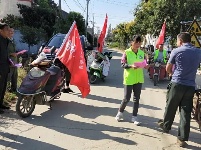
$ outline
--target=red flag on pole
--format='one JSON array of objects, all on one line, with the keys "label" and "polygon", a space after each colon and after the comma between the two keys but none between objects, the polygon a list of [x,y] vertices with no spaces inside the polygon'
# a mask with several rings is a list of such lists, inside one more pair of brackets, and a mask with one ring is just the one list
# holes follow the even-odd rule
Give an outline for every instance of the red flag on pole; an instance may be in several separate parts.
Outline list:
[{"label": "red flag on pole", "polygon": [[68,69],[71,74],[71,77],[70,84],[75,85],[78,87],[82,94],[83,99],[84,98],[88,95],[90,91],[90,87],[88,77],[85,60],[83,50],[81,44],[80,38],[76,24],[76,22],[74,22],[64,40],[63,43],[58,52],[57,55],[59,59]]},{"label": "red flag on pole", "polygon": [[158,48],[160,44],[163,44],[164,43],[165,35],[166,26],[166,22],[164,22],[162,28],[160,32],[159,38],[157,40],[156,44],[156,48]]},{"label": "red flag on pole", "polygon": [[103,48],[104,41],[107,27],[108,17],[106,13],[106,16],[103,28],[102,29],[101,33],[98,40],[98,51],[101,52],[102,52]]}]

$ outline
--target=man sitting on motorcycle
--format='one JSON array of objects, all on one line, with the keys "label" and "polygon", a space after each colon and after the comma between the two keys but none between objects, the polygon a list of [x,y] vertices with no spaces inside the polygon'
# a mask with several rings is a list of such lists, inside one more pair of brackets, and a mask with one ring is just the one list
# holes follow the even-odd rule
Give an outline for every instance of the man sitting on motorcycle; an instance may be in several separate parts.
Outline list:
[{"label": "man sitting on motorcycle", "polygon": [[[166,50],[164,50],[163,45],[164,44],[160,44],[159,47],[159,49],[156,49],[153,53],[153,60],[154,62],[153,63],[159,62],[159,64],[160,62],[162,67],[165,71],[165,67],[168,59],[168,54]],[[152,73],[154,72],[150,70],[151,69],[153,69],[154,64],[152,64],[152,66],[151,64],[149,70],[148,69],[149,73],[150,78],[152,78]],[[166,75],[166,72],[165,73]]]},{"label": "man sitting on motorcycle", "polygon": [[160,44],[159,47],[159,49],[155,50],[154,55],[154,62],[158,61],[159,62],[163,64],[166,64],[167,63],[167,59],[168,55],[167,51],[163,49],[163,44]]}]

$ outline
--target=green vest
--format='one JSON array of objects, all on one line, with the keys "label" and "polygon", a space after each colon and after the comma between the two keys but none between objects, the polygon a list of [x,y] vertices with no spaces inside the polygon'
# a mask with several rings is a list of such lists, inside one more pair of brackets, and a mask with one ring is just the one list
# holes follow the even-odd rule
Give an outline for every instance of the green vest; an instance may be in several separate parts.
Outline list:
[{"label": "green vest", "polygon": [[[167,59],[166,54],[167,54],[166,50],[163,50],[163,61],[166,63],[167,62],[166,57]],[[158,57],[159,53],[159,50],[155,50],[154,61],[156,61]]]},{"label": "green vest", "polygon": [[[130,68],[128,69],[124,69],[124,85],[131,85],[139,83],[144,83],[144,79],[143,68],[133,69],[134,68]],[[133,65],[136,62],[143,62],[144,60],[144,53],[143,51],[139,49],[137,54],[134,53],[131,48],[130,48],[125,51],[125,52],[127,60],[127,64],[129,65]]]}]

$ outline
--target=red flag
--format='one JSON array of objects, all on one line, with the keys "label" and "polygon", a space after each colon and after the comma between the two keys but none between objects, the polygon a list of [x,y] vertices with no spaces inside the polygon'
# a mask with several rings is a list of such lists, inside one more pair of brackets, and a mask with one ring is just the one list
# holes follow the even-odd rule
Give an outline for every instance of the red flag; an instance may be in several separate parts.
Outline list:
[{"label": "red flag", "polygon": [[101,52],[102,52],[103,48],[104,41],[107,27],[108,17],[106,13],[106,16],[103,28],[102,29],[101,33],[98,40],[98,51]]},{"label": "red flag", "polygon": [[71,74],[71,77],[70,84],[75,85],[78,87],[82,94],[83,99],[84,98],[88,95],[90,91],[90,87],[88,77],[85,60],[83,50],[81,44],[80,38],[76,24],[76,22],[74,22],[64,40],[63,43],[58,52],[57,55],[60,60],[68,69]]},{"label": "red flag", "polygon": [[156,48],[158,48],[160,44],[163,44],[164,42],[165,34],[166,26],[166,22],[164,22],[161,30],[160,33],[159,37],[156,43]]}]

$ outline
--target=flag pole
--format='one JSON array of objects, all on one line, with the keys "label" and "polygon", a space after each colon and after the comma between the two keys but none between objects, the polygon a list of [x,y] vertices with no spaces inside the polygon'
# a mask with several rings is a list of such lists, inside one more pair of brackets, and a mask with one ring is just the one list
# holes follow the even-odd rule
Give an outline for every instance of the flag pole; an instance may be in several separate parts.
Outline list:
[{"label": "flag pole", "polygon": [[67,39],[73,28],[76,23],[76,21],[74,21],[72,25],[71,26],[71,27],[65,37],[63,41],[61,46],[60,47],[57,53],[61,50]]}]

